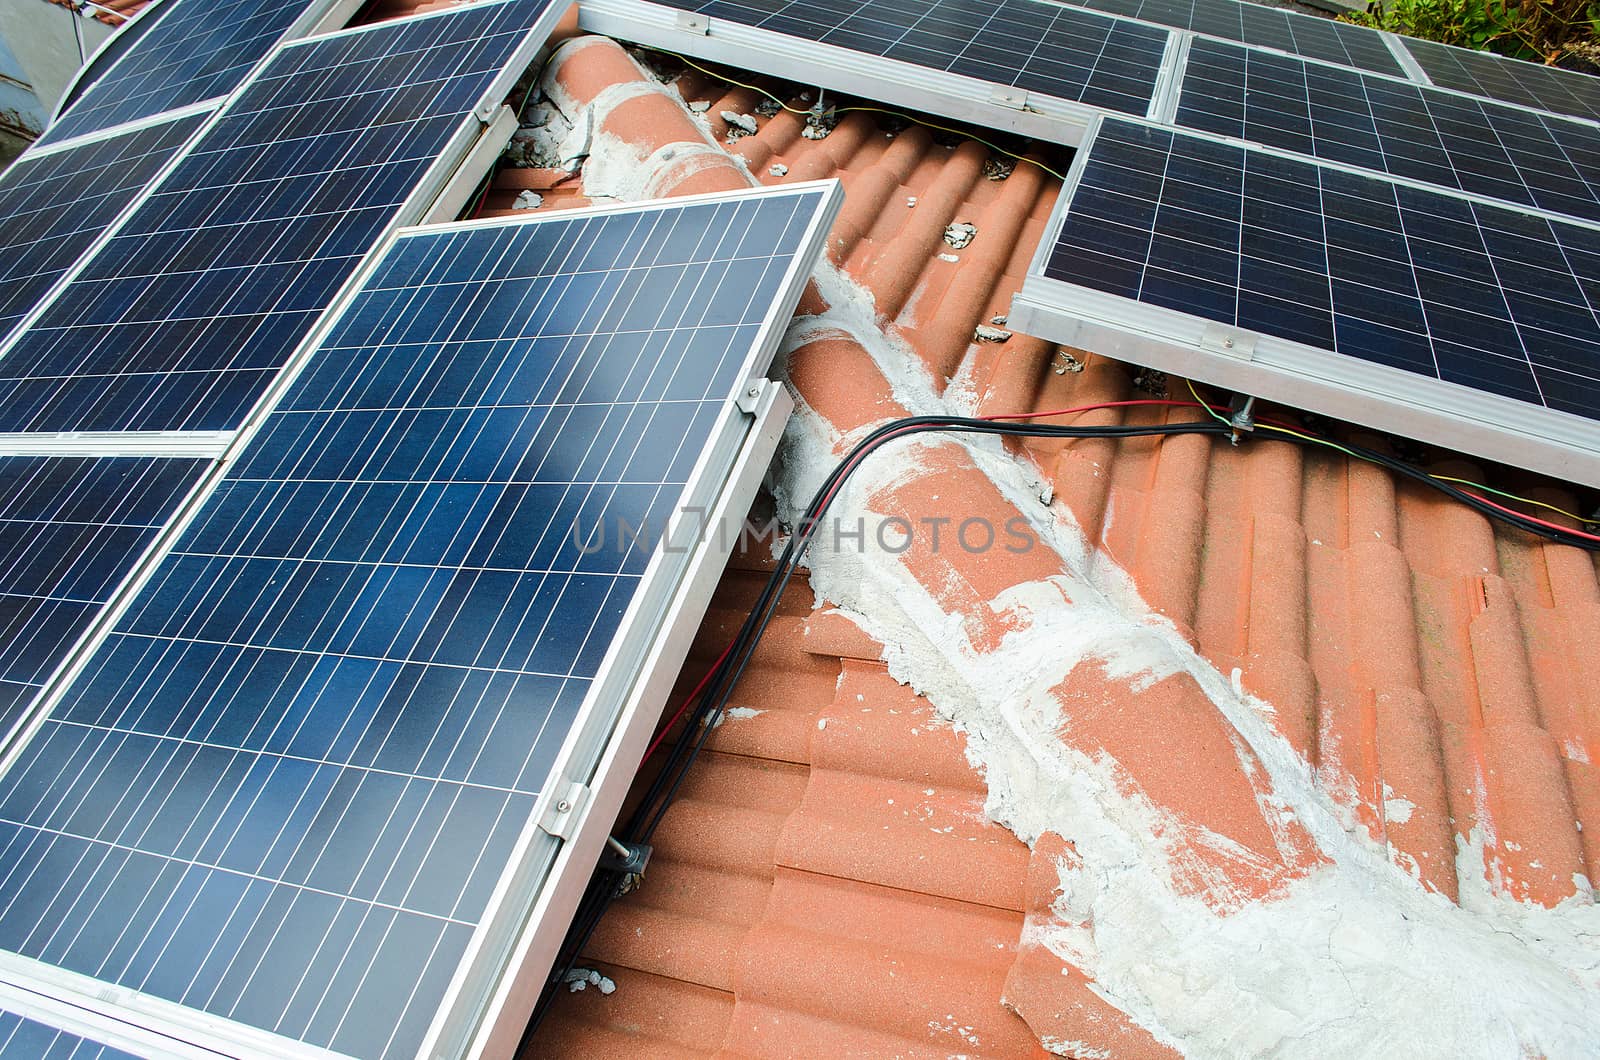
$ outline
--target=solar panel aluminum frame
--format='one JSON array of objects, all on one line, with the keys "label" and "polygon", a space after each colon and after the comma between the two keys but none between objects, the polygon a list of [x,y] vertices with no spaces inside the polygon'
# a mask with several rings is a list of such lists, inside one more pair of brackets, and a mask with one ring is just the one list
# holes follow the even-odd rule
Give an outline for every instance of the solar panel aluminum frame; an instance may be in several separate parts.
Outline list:
[{"label": "solar panel aluminum frame", "polygon": [[[417,1056],[512,1055],[665,704],[746,514],[779,442],[792,402],[783,386],[765,377],[844,197],[838,180],[786,184],[765,194],[826,191],[775,304],[745,360],[743,396],[725,407],[685,488],[680,512],[665,531],[676,547],[656,550],[585,697],[527,824]],[[584,216],[737,199],[760,191],[749,189],[636,204],[620,203],[550,214],[391,229],[367,256],[251,415],[218,465],[194,491],[34,706],[30,719],[0,757],[0,781],[198,513],[324,340],[330,335],[391,247],[404,237],[470,228],[557,222]],[[201,1050],[195,1054],[321,1060],[337,1055],[245,1024],[6,951],[0,951],[0,997],[18,990],[79,1013],[90,1038],[121,1026],[172,1039]],[[695,532],[681,512],[704,513]]]},{"label": "solar panel aluminum frame", "polygon": [[[641,0],[579,0],[580,29],[740,68],[749,68],[752,54],[761,56],[761,73],[965,122],[1073,147],[1077,146],[1091,122],[1103,112],[1100,108],[873,55],[868,63],[861,52],[679,10]],[[1176,30],[1094,11],[1085,12],[1115,21],[1133,22],[1168,34],[1147,117],[1175,82]]]},{"label": "solar panel aluminum frame", "polygon": [[[121,25],[101,43],[72,77],[50,115],[49,124],[53,125],[69,106],[73,103],[101,77],[111,72],[128,51],[136,47],[146,22],[152,22],[183,0],[154,0]],[[280,38],[279,44],[325,33],[344,26],[360,9],[364,0],[310,0],[307,7]],[[241,86],[251,80],[256,72],[278,49],[274,45],[241,80]],[[229,93],[191,106],[216,107]],[[95,71],[102,62],[110,63],[103,70]],[[86,134],[81,140],[97,134]]]},{"label": "solar panel aluminum frame", "polygon": [[130,1024],[111,1024],[76,1007],[46,995],[0,982],[0,1011],[11,1013],[109,1047],[137,1055],[171,1057],[175,1060],[225,1060],[225,1054]]},{"label": "solar panel aluminum frame", "polygon": [[131,432],[95,432],[39,434],[0,432],[0,456],[139,457],[220,458],[234,440],[234,431],[135,431]]},{"label": "solar panel aluminum frame", "polygon": [[1416,59],[1405,46],[1403,36],[1390,31],[1378,31],[1408,79],[1423,86],[1432,86],[1432,82]]},{"label": "solar panel aluminum frame", "polygon": [[[1053,342],[1190,378],[1248,395],[1312,411],[1581,484],[1600,487],[1600,428],[1582,417],[1374,363],[1049,278],[1044,271],[1072,203],[1099,127],[1097,122],[1068,169],[1062,191],[1008,316],[1013,329]],[[1318,160],[1184,129],[1184,133],[1325,166]],[[1427,185],[1435,193],[1509,208],[1511,204]],[[1380,179],[1391,179],[1368,171],[1335,166]]]},{"label": "solar panel aluminum frame", "polygon": [[[501,114],[503,102],[525,70],[533,64],[565,11],[559,3],[551,3],[527,33],[523,42],[460,128],[389,222],[389,230],[420,223],[460,179],[468,160],[479,155],[478,144],[506,134]],[[73,282],[96,253],[114,238],[129,219],[153,196],[198,143],[225,119],[264,66],[289,48],[312,45],[326,39],[392,28],[399,19],[336,30],[297,40],[283,40],[274,46],[251,74],[196,131],[186,147],[178,152],[80,259],[61,276],[49,294],[43,298],[17,323],[10,334],[0,339],[0,358],[4,357]],[[448,7],[408,17],[407,22],[451,16],[462,8]],[[353,290],[358,269],[341,287],[330,306],[341,303]],[[291,364],[309,349],[315,330],[296,349]],[[481,4],[509,3],[515,0],[477,0]],[[488,152],[490,163],[499,153]]]}]

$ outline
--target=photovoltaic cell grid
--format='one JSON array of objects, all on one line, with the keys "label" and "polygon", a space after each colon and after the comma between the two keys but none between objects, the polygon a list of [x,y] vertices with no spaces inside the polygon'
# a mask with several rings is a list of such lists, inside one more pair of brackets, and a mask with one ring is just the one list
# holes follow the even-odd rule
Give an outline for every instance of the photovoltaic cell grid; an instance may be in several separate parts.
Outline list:
[{"label": "photovoltaic cell grid", "polygon": [[41,138],[41,143],[53,143],[228,94],[233,91],[306,9],[309,0],[162,0],[149,26],[136,26],[139,37],[67,107]]},{"label": "photovoltaic cell grid", "polygon": [[1044,273],[1050,278],[1593,419],[1600,418],[1600,325],[1590,307],[1600,295],[1600,231],[1386,181],[1125,121],[1107,120],[1100,127]]},{"label": "photovoltaic cell grid", "polygon": [[0,808],[0,947],[354,1056],[412,1056],[435,1011],[644,569],[650,551],[598,536],[601,520],[659,527],[708,444],[712,423],[749,378],[752,342],[775,306],[822,197],[813,190],[521,225],[515,223],[402,238],[6,778]]},{"label": "photovoltaic cell grid", "polygon": [[230,430],[237,427],[443,151],[520,48],[550,0],[504,0],[290,46],[277,55],[84,270],[0,360],[0,431]]},{"label": "photovoltaic cell grid", "polygon": [[48,154],[28,153],[0,174],[0,340],[4,339],[155,176],[199,127],[202,117],[189,116]]},{"label": "photovoltaic cell grid", "polygon": [[134,1055],[7,1011],[0,1011],[0,1060],[139,1060]]},{"label": "photovoltaic cell grid", "polygon": [[1600,222],[1600,127],[1403,82],[1218,42],[1195,39],[1183,78],[1176,124]]},{"label": "photovoltaic cell grid", "polygon": [[1140,19],[1162,25],[1361,69],[1404,77],[1405,72],[1379,33],[1371,29],[1241,0],[1062,0],[1069,4]]},{"label": "photovoltaic cell grid", "polygon": [[47,681],[89,627],[199,479],[205,461],[167,458],[89,458],[0,456],[0,738],[10,732]]},{"label": "photovoltaic cell grid", "polygon": [[1148,111],[1169,33],[1161,30],[1078,11],[1040,0],[878,0],[868,5],[855,0],[667,0],[665,5],[821,43],[1142,117]]},{"label": "photovoltaic cell grid", "polygon": [[1591,75],[1498,56],[1490,53],[1454,47],[1411,38],[1403,38],[1404,45],[1434,84],[1516,104],[1600,121],[1600,80]]}]

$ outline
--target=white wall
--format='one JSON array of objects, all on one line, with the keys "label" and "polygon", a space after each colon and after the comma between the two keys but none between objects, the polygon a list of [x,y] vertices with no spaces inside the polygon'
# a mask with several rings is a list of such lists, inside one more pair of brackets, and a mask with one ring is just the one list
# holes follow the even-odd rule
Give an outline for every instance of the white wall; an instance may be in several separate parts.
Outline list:
[{"label": "white wall", "polygon": [[51,113],[76,71],[114,29],[95,19],[83,18],[69,9],[45,0],[0,0],[0,38],[23,75],[19,80],[30,86],[44,114]]}]

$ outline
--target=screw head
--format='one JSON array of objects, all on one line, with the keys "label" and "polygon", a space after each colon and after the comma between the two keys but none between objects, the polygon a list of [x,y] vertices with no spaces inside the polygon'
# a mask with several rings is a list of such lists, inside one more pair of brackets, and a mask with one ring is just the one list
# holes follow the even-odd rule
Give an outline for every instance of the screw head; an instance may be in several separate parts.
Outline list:
[{"label": "screw head", "polygon": [[570,801],[563,799],[556,804],[557,811],[564,813],[571,810],[571,805]]},{"label": "screw head", "polygon": [[1231,349],[1234,345],[1234,340],[1230,337],[1228,338],[1224,338],[1221,345],[1226,349]]}]

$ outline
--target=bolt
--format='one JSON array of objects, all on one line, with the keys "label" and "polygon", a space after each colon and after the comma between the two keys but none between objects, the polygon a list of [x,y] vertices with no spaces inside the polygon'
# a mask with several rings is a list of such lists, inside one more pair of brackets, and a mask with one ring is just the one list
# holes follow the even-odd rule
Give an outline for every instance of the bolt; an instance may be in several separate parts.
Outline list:
[{"label": "bolt", "polygon": [[1231,337],[1223,339],[1222,344],[1223,348],[1230,349],[1234,347],[1234,341]]},{"label": "bolt", "polygon": [[572,807],[570,801],[563,799],[556,804],[556,808],[558,812],[565,813],[570,811]]}]

